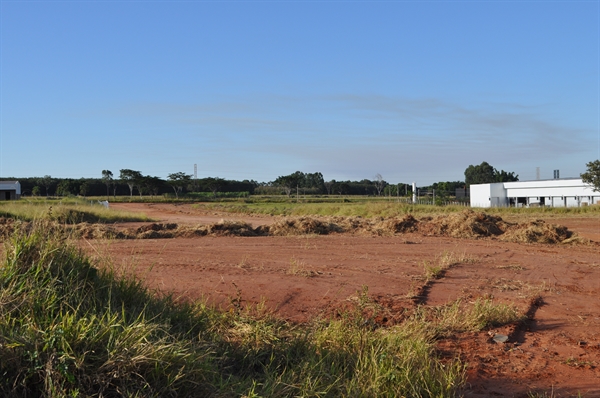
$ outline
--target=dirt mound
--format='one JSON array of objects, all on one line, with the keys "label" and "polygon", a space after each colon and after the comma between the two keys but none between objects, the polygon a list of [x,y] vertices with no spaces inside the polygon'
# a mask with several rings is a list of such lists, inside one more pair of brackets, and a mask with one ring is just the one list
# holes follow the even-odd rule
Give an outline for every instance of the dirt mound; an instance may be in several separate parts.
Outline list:
[{"label": "dirt mound", "polygon": [[76,237],[87,239],[124,239],[128,237],[122,232],[118,231],[112,227],[100,224],[80,223],[68,228]]},{"label": "dirt mound", "polygon": [[471,210],[467,210],[462,212],[448,215],[438,216],[428,220],[422,220],[418,229],[422,234],[429,235],[446,236],[458,238],[478,238],[483,237],[498,236],[502,234],[506,231],[510,224],[502,220],[501,217],[489,215],[481,212],[475,212]]},{"label": "dirt mound", "polygon": [[[216,223],[193,226],[170,223],[151,223],[134,228],[128,228],[121,231],[112,226],[101,224],[82,223],[66,225],[55,223],[58,228],[84,239],[157,239],[181,237],[185,238],[207,236],[280,236],[314,234],[323,235],[334,233],[345,233],[361,235],[391,235],[415,232],[425,235],[430,235],[474,239],[488,237],[495,237],[506,242],[557,244],[555,243],[576,244],[590,244],[589,240],[577,236],[565,226],[550,224],[540,220],[525,223],[513,224],[506,222],[500,217],[470,210],[462,212],[434,217],[424,217],[418,220],[410,214],[400,218],[387,218],[364,219],[360,217],[309,217],[283,218],[268,226],[262,225],[254,229],[249,223],[242,221],[221,220]],[[0,236],[8,236],[16,230],[30,228],[31,223],[0,217]]]},{"label": "dirt mound", "polygon": [[378,223],[378,227],[382,229],[387,232],[396,233],[400,233],[413,232],[418,231],[419,221],[409,214],[402,218],[403,219],[395,218],[385,219]]},{"label": "dirt mound", "polygon": [[151,239],[168,238],[172,238],[176,236],[176,232],[178,225],[174,223],[152,223],[141,226],[137,228],[130,228],[123,231],[124,235],[129,238],[136,239]]},{"label": "dirt mound", "polygon": [[[549,224],[542,220],[537,220],[526,223],[523,223],[510,226],[506,232],[499,238],[504,241],[523,243],[541,243],[552,244],[561,243],[573,237],[573,232],[569,231],[567,227],[553,224]],[[574,238],[572,240],[565,243],[575,243]]]},{"label": "dirt mound", "polygon": [[178,225],[174,223],[151,223],[137,228],[136,232],[139,233],[143,233],[151,231],[165,231],[174,230],[178,228]]},{"label": "dirt mound", "polygon": [[200,226],[195,229],[200,233],[204,233],[205,235],[218,236],[257,236],[258,233],[252,228],[251,224],[241,221],[222,220],[217,223],[209,224],[205,226]]},{"label": "dirt mound", "polygon": [[337,224],[328,220],[310,217],[301,217],[297,218],[286,218],[278,221],[269,226],[268,233],[272,236],[277,236],[298,235],[309,234],[326,235],[333,232],[344,232],[344,229]]}]

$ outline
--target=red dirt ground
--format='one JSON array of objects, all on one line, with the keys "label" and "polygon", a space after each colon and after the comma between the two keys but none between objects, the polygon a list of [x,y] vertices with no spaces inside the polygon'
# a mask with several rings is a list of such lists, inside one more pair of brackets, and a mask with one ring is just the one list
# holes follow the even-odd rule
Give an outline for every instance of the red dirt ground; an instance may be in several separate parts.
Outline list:
[{"label": "red dirt ground", "polygon": [[[438,347],[442,356],[459,357],[467,364],[468,383],[462,394],[466,397],[527,397],[530,392],[544,392],[555,397],[571,396],[600,397],[600,245],[553,245],[508,243],[492,239],[473,240],[423,236],[419,234],[402,234],[391,237],[374,237],[346,235],[271,237],[215,237],[133,240],[87,241],[86,248],[94,255],[110,259],[116,267],[131,270],[144,279],[148,285],[187,299],[204,298],[215,304],[227,307],[235,297],[241,298],[243,305],[263,302],[279,316],[294,322],[304,322],[311,317],[343,305],[366,285],[370,296],[398,314],[418,303],[432,306],[445,304],[459,298],[470,301],[483,297],[517,305],[530,319],[526,324],[509,326],[482,332],[461,334],[439,341]],[[150,204],[110,204],[114,208],[141,212],[158,221],[185,224],[211,223],[223,219],[244,220],[256,226],[273,223],[274,218],[212,213],[193,209],[190,205]],[[442,278],[423,290],[423,262],[435,262],[443,253],[452,253],[466,260],[448,270]],[[552,223],[562,224],[590,240],[600,241],[600,217],[549,218]],[[509,334],[509,343],[495,343],[488,333]]]}]

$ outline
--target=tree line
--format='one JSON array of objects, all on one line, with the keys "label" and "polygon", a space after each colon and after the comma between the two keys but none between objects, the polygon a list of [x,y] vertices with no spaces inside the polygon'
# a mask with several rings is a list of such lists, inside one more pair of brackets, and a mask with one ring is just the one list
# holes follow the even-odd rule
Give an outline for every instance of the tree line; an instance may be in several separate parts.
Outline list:
[{"label": "tree line", "polygon": [[[285,195],[290,196],[299,194],[390,196],[412,196],[412,184],[400,183],[393,184],[386,181],[381,174],[375,175],[373,179],[364,179],[357,181],[346,180],[338,181],[334,179],[326,181],[320,172],[307,173],[300,171],[278,177],[270,182],[259,182],[252,180],[232,180],[216,177],[207,177],[194,179],[193,175],[182,172],[169,173],[167,179],[145,175],[141,171],[129,169],[121,169],[118,174],[108,170],[102,170],[100,178],[84,178],[78,179],[45,177],[20,178],[22,194],[34,196],[121,196],[146,195],[155,196],[171,194],[177,198],[197,192],[211,193],[215,197],[224,192],[271,195]],[[465,171],[465,181],[447,181],[437,182],[429,186],[419,186],[419,192],[433,192],[439,197],[454,196],[457,189],[465,189],[472,184],[509,181],[518,181],[518,176],[513,172],[499,171],[485,161],[479,165],[469,165]]]}]

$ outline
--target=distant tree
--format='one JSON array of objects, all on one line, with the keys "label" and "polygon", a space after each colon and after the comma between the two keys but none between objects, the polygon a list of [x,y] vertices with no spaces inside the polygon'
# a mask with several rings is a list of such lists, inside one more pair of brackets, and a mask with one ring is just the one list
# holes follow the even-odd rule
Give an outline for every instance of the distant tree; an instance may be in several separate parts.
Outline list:
[{"label": "distant tree", "polygon": [[580,175],[584,183],[591,185],[593,191],[600,192],[600,160],[597,160],[586,163],[587,168],[586,172]]},{"label": "distant tree", "polygon": [[305,179],[306,177],[304,173],[299,171],[297,171],[289,175],[284,176],[280,176],[272,183],[275,185],[283,188],[288,197],[290,196],[293,189],[301,187],[304,187]]},{"label": "distant tree", "polygon": [[465,181],[467,185],[476,184],[483,184],[495,182],[494,169],[488,162],[483,162],[477,166],[469,165],[464,173],[465,177]]},{"label": "distant tree", "polygon": [[381,174],[377,173],[379,174],[376,174],[374,183],[377,193],[378,196],[381,196],[381,193],[387,183],[384,180]]},{"label": "distant tree", "polygon": [[154,195],[158,195],[158,192],[163,183],[161,179],[157,177],[147,176],[142,176],[137,179],[135,184],[141,197],[143,193],[149,193],[154,199]]},{"label": "distant tree", "polygon": [[57,186],[55,194],[58,196],[68,196],[72,194],[72,185],[70,181],[66,179],[62,179]]},{"label": "distant tree", "polygon": [[209,178],[204,178],[202,182],[205,188],[212,192],[214,197],[216,197],[217,192],[226,184],[226,182],[223,178],[215,177],[207,177]]},{"label": "distant tree", "polygon": [[39,180],[40,185],[45,186],[46,196],[49,196],[49,192],[51,187],[53,183],[54,182],[52,177],[50,175],[46,175]]},{"label": "distant tree", "polygon": [[[132,196],[134,187],[139,185],[137,184],[142,180],[143,176],[142,176],[141,172],[129,169],[120,169],[120,180],[124,183],[128,185],[130,190],[130,196]],[[138,186],[138,190],[141,197],[141,193]]]},{"label": "distant tree", "polygon": [[322,173],[318,172],[313,173],[305,173],[304,186],[306,188],[310,188],[315,189],[319,193],[324,193],[326,189],[324,179]]},{"label": "distant tree", "polygon": [[[457,188],[465,188],[465,182],[461,181],[446,181],[444,182],[439,182],[432,184],[431,188],[435,190],[436,196],[454,196]],[[429,190],[429,187],[426,189]]]},{"label": "distant tree", "polygon": [[85,197],[87,192],[88,192],[89,187],[88,183],[84,181],[80,186],[79,191],[79,193],[80,195]]},{"label": "distant tree", "polygon": [[335,180],[331,180],[331,181],[324,182],[325,190],[326,188],[327,195],[331,195],[332,189],[336,181]]},{"label": "distant tree", "polygon": [[342,182],[337,185],[337,191],[339,195],[341,195],[348,194],[350,190],[350,184],[347,182]]},{"label": "distant tree", "polygon": [[[287,195],[289,197],[294,189],[300,188],[311,189],[317,193],[322,193],[326,191],[327,187],[323,177],[322,173],[318,172],[312,173],[304,173],[300,171],[297,171],[289,175],[279,176],[272,184],[281,188],[282,188]],[[331,189],[330,185],[329,189]]]},{"label": "distant tree", "polygon": [[113,183],[113,173],[109,170],[102,170],[102,182],[106,185],[107,189],[107,200],[108,200],[110,192],[110,187]]},{"label": "distant tree", "polygon": [[37,197],[38,196],[41,194],[41,190],[39,186],[38,187],[37,185],[32,188],[32,195]]},{"label": "distant tree", "polygon": [[467,185],[478,184],[484,184],[498,182],[518,181],[518,176],[514,172],[498,171],[487,162],[483,162],[477,166],[470,165],[465,171],[465,182]]},{"label": "distant tree", "polygon": [[187,174],[183,172],[178,172],[174,173],[168,174],[168,178],[167,182],[173,189],[176,195],[176,198],[178,198],[178,194],[182,191],[184,187],[190,184],[192,178],[192,174]]},{"label": "distant tree", "polygon": [[142,189],[153,197],[157,195],[160,189],[163,184],[163,180],[158,177],[149,176],[145,176],[140,179],[138,189]]},{"label": "distant tree", "polygon": [[496,169],[495,172],[495,182],[509,182],[518,181],[518,175],[514,175],[516,174],[514,172],[510,172],[510,173],[503,170],[502,169],[499,173]]}]

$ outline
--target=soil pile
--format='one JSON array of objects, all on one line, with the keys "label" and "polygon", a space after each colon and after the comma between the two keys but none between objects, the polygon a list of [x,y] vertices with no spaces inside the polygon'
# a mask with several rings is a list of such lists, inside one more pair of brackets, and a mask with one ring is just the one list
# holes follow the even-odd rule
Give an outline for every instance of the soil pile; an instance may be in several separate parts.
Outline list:
[{"label": "soil pile", "polygon": [[127,229],[123,232],[128,238],[146,239],[171,238],[176,236],[176,230],[178,229],[178,225],[173,223],[169,223],[165,224],[161,223],[151,223],[137,228],[133,228]]},{"label": "soil pile", "polygon": [[[418,220],[411,215],[407,215],[402,218],[388,218],[364,219],[360,217],[309,217],[283,218],[268,226],[260,226],[254,229],[249,223],[241,221],[220,220],[216,223],[193,226],[170,223],[151,223],[138,227],[119,230],[113,226],[101,224],[91,224],[86,222],[75,224],[60,224],[53,221],[52,226],[70,232],[75,238],[94,239],[138,239],[187,238],[205,236],[281,236],[315,234],[324,235],[335,233],[382,235],[392,235],[406,233],[418,233],[428,236],[444,236],[458,238],[476,239],[490,237],[509,242],[555,244],[559,243],[572,244],[590,244],[589,240],[579,237],[564,226],[547,223],[541,220],[537,220],[525,223],[513,224],[506,222],[500,217],[470,210],[459,213],[422,218]],[[16,230],[26,231],[32,223],[5,218],[0,218],[0,236],[7,237]]]},{"label": "soil pile", "polygon": [[285,218],[274,223],[268,227],[268,235],[273,236],[301,235],[308,234],[326,235],[333,232],[344,232],[344,229],[335,223],[324,218],[302,217],[297,218]]},{"label": "soil pile", "polygon": [[577,238],[567,227],[553,224],[549,224],[541,220],[537,220],[526,223],[523,223],[510,226],[506,232],[499,238],[504,241],[523,243],[538,243],[553,244],[565,242],[566,243],[572,243],[578,239],[567,240],[573,237]]},{"label": "soil pile", "polygon": [[249,223],[241,221],[222,220],[217,223],[210,224],[193,227],[180,226],[176,232],[178,237],[209,236],[256,236],[260,233],[253,229]]},{"label": "soil pile", "polygon": [[496,236],[503,234],[507,229],[509,225],[499,217],[490,215],[484,213],[467,210],[460,213],[438,216],[419,224],[419,231],[425,235],[446,236],[458,238],[474,238]]},{"label": "soil pile", "polygon": [[398,233],[417,232],[419,225],[419,221],[409,214],[402,218],[403,219],[395,218],[385,219],[378,223],[377,227],[386,232],[394,233]]},{"label": "soil pile", "polygon": [[75,235],[75,237],[87,239],[123,239],[127,238],[126,234],[110,226],[99,224],[80,223],[67,228]]}]

